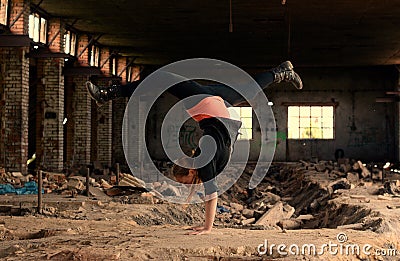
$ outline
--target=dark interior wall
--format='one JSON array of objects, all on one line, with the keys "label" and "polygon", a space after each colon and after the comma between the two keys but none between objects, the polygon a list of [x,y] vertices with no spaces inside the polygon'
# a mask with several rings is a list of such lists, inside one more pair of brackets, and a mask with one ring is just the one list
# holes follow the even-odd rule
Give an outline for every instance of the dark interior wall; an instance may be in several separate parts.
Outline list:
[{"label": "dark interior wall", "polygon": [[[164,150],[160,149],[162,145],[161,142],[161,128],[165,117],[170,108],[178,101],[175,97],[169,94],[164,94],[156,101],[149,114],[146,124],[146,144],[150,154],[155,159],[162,160],[167,158]],[[176,143],[178,141],[184,153],[190,155],[197,146],[198,142],[197,142],[200,137],[202,132],[197,124],[194,120],[190,119],[181,128],[169,122],[165,121],[165,127],[168,133],[168,137],[165,141],[165,148],[174,148]],[[182,119],[186,116],[184,112],[179,115],[173,115],[178,119]],[[180,133],[177,135],[178,128],[180,128]]]},{"label": "dark interior wall", "polygon": [[[396,103],[376,103],[374,98],[385,96],[385,92],[394,90],[397,83],[397,73],[392,66],[385,67],[335,68],[310,68],[298,70],[302,77],[304,84],[303,90],[297,90],[287,83],[272,86],[266,93],[268,99],[274,103],[272,107],[276,122],[278,138],[274,161],[296,161],[302,159],[311,159],[315,158],[327,160],[334,159],[335,150],[340,149],[344,150],[345,157],[371,161],[393,160],[395,156],[396,124],[397,120]],[[335,140],[287,140],[287,103],[307,104],[312,103],[333,103],[337,104],[335,111]],[[165,114],[177,99],[169,95],[164,95],[156,104],[148,117],[147,140],[149,151],[156,159],[165,159],[165,154],[160,148],[160,130]],[[192,121],[188,121],[179,136],[182,149],[188,153],[197,146],[197,141],[201,134],[197,124]],[[254,119],[253,126],[253,138],[250,142],[251,147],[250,160],[257,160],[259,152],[259,146],[261,137],[259,124]],[[176,135],[170,137],[171,141],[177,139]],[[238,141],[237,147],[239,148],[242,141]],[[178,126],[168,126],[172,130]],[[176,115],[176,117],[183,117],[183,115]]]},{"label": "dark interior wall", "polygon": [[283,136],[287,135],[287,107],[284,103],[312,103],[317,102],[328,103],[333,102],[337,104],[334,115],[335,139],[331,140],[280,140],[275,155],[275,160],[280,161],[318,158],[329,160],[334,159],[335,150],[340,149],[344,150],[345,157],[371,161],[393,160],[395,156],[395,125],[397,120],[396,103],[376,103],[375,98],[385,96],[385,92],[394,90],[396,85],[396,72],[392,66],[386,67],[340,68],[314,69],[299,70],[304,82],[304,90],[296,91],[288,87],[282,88],[277,86],[268,91],[268,96],[274,103],[273,109],[276,119],[278,131]]}]

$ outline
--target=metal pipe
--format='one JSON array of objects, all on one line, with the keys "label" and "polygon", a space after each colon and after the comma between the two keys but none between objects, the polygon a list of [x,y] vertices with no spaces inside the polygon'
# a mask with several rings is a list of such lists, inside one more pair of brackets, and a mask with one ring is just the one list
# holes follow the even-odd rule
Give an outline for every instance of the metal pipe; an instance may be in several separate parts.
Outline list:
[{"label": "metal pipe", "polygon": [[118,187],[119,183],[120,170],[120,166],[119,163],[116,163],[116,184]]},{"label": "metal pipe", "polygon": [[42,172],[40,169],[38,172],[38,200],[37,211],[40,215],[42,212],[42,191],[43,183]]},{"label": "metal pipe", "polygon": [[88,196],[89,198],[90,194],[90,170],[91,169],[87,168],[86,179],[86,196]]}]

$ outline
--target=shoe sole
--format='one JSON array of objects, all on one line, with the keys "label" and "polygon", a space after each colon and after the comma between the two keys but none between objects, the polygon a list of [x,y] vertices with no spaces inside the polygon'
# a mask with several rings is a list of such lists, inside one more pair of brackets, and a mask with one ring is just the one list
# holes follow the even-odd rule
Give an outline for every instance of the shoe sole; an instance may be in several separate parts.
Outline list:
[{"label": "shoe sole", "polygon": [[88,80],[85,84],[87,89],[87,91],[89,94],[90,98],[94,100],[94,102],[95,100],[98,107],[99,105],[99,107],[103,105],[104,103],[97,100],[97,98],[96,100],[92,91],[93,87],[91,86],[95,86],[94,84],[89,81]]},{"label": "shoe sole", "polygon": [[290,69],[291,70],[294,68],[291,62],[290,61],[286,61],[282,63],[281,66],[282,67],[286,67]]}]

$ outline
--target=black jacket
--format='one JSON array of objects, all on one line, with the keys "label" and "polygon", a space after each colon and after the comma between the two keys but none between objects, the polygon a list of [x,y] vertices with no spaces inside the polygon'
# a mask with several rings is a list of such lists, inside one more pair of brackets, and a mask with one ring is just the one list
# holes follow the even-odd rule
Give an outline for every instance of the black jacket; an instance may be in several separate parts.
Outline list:
[{"label": "black jacket", "polygon": [[[208,135],[212,137],[216,143],[217,150],[212,160],[206,165],[198,169],[198,174],[203,183],[204,183],[206,196],[218,191],[217,183],[216,185],[215,177],[224,170],[230,159],[231,154],[233,151],[233,146],[236,141],[242,123],[240,121],[224,118],[207,118],[199,121],[199,125],[203,132],[203,136]],[[199,146],[195,152],[194,156],[198,156],[201,152]]]}]

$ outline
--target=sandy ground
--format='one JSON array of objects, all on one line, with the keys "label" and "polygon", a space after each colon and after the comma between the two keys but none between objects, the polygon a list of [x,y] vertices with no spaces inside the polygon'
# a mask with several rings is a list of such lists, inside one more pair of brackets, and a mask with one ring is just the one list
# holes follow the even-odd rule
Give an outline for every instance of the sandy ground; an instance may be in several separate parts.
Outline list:
[{"label": "sandy ground", "polygon": [[[168,216],[172,218],[171,209],[182,215],[183,211],[180,206],[167,204],[157,205],[130,204],[126,205],[112,202],[104,203],[97,201],[90,201],[77,208],[62,212],[59,217],[46,217],[42,215],[16,217],[4,216],[0,217],[0,259],[5,260],[162,260],[268,260],[278,258],[285,260],[312,260],[316,259],[331,260],[400,260],[400,253],[386,253],[392,256],[379,256],[374,250],[400,249],[400,239],[397,233],[386,228],[384,232],[360,231],[349,229],[318,229],[285,231],[269,230],[258,230],[223,228],[215,228],[211,234],[197,236],[187,235],[189,225],[140,225],[134,220],[138,215],[147,216],[147,221],[157,217],[158,213],[171,213],[163,215],[166,223],[174,223],[174,219],[166,220]],[[317,254],[309,255],[307,247],[305,256],[301,254],[301,248],[307,244],[315,244]],[[386,214],[390,215],[392,222],[398,221],[400,214],[397,210]],[[193,206],[187,211],[196,214],[201,210],[201,206]],[[351,252],[355,243],[360,247],[360,254]],[[277,247],[281,244],[285,244],[286,248],[279,255]],[[338,234],[346,239],[342,244],[342,248],[337,238]],[[264,248],[259,248],[260,244],[268,245],[268,251],[264,254]],[[299,247],[299,256],[296,249],[293,245],[289,254],[289,247],[294,244]],[[79,202],[73,202],[74,206],[83,204]],[[322,250],[323,244],[329,244]],[[367,247],[367,251],[363,251],[363,247]],[[341,256],[339,250],[343,248]]]},{"label": "sandy ground", "polygon": [[[36,196],[32,195],[20,196],[0,196],[0,205],[10,205],[17,212],[22,211],[20,216],[0,215],[0,260],[7,260],[400,260],[400,198],[389,195],[381,195],[377,192],[382,184],[373,184],[365,182],[351,189],[340,190],[330,195],[329,200],[321,200],[328,194],[324,189],[333,177],[329,175],[311,173],[307,176],[298,171],[300,176],[295,176],[292,172],[280,173],[279,177],[286,181],[266,179],[268,185],[279,189],[282,196],[287,198],[300,214],[309,208],[317,198],[321,205],[310,211],[316,218],[314,223],[309,223],[310,229],[283,230],[278,227],[261,229],[255,226],[242,227],[218,221],[211,234],[194,236],[187,234],[191,226],[200,224],[204,217],[203,205],[191,205],[185,210],[181,205],[168,203],[156,204],[124,204],[117,198],[104,197],[89,198],[82,196],[71,198],[55,194],[44,195],[44,211],[42,215],[29,211],[23,212],[35,206]],[[239,198],[236,190],[232,190],[229,195],[221,196],[220,202]]]}]

